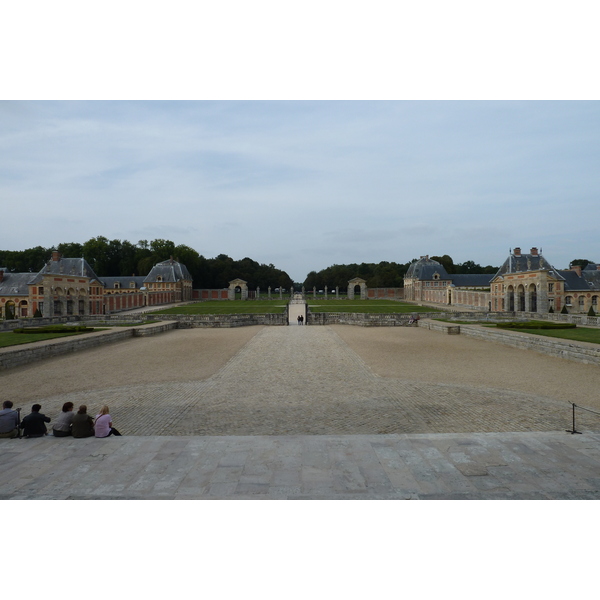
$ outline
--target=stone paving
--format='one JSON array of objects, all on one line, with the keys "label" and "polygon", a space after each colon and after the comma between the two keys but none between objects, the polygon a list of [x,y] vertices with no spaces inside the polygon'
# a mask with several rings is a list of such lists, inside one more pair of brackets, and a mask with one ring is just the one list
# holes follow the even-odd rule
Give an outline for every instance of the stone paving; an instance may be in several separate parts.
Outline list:
[{"label": "stone paving", "polygon": [[52,416],[64,400],[96,406],[107,403],[123,437],[102,440],[57,438],[0,441],[0,499],[116,499],[145,498],[168,499],[224,498],[307,499],[442,499],[581,499],[600,498],[600,426],[579,435],[568,435],[568,405],[546,397],[482,387],[432,383],[377,376],[331,327],[262,327],[220,371],[203,380],[172,381],[93,389],[40,399],[46,413]]},{"label": "stone paving", "polygon": [[563,431],[569,424],[569,404],[545,397],[514,391],[472,386],[403,380],[375,375],[358,355],[329,327],[295,327],[264,327],[219,371],[208,379],[183,381],[141,384],[73,392],[39,400],[47,414],[56,413],[63,402],[70,400],[77,406],[83,402],[92,408],[108,403],[116,425],[124,435],[305,435],[530,431]]},{"label": "stone paving", "polygon": [[233,436],[219,437],[145,436],[98,439],[47,438],[26,440],[1,440],[0,499],[403,499],[600,499],[600,434],[570,435],[566,433],[535,433],[475,434],[442,434],[319,436]]}]

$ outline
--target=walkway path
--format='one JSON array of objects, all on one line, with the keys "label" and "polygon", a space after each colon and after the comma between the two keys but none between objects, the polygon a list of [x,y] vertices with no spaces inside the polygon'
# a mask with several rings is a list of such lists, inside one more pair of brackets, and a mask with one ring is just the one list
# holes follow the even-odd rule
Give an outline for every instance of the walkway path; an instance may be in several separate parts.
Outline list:
[{"label": "walkway path", "polygon": [[[62,392],[39,400],[48,415],[57,414],[63,402],[70,400],[77,406],[83,402],[92,410],[104,404],[109,405],[117,427],[126,435],[265,435],[426,433],[526,431],[563,431],[569,424],[568,402],[523,391],[458,383],[460,376],[445,384],[443,379],[422,380],[423,373],[413,374],[408,370],[403,378],[377,376],[336,331],[349,335],[362,333],[327,327],[271,327],[255,329],[256,333],[221,369],[206,379],[204,363],[210,359],[193,346],[207,339],[207,333],[184,330],[166,334],[145,343],[154,346],[159,355],[134,362],[130,356],[142,342],[131,341],[127,346],[115,345],[88,355],[90,378],[95,356],[118,353],[124,373],[107,373],[91,387]],[[474,348],[507,350],[485,342],[455,341],[448,336],[420,330],[411,330],[400,335],[422,338],[424,344],[433,341],[442,346],[448,342]],[[209,331],[213,337],[250,336],[249,327],[238,334],[234,331]],[[144,382],[144,369],[163,372],[162,378],[149,375]],[[183,351],[181,358],[171,355],[177,348]],[[176,369],[178,361],[188,366],[184,369]],[[13,379],[7,375],[8,390]],[[51,369],[47,376],[57,378]]]},{"label": "walkway path", "polygon": [[600,499],[600,434],[569,435],[564,433],[536,433],[351,436],[129,437],[97,439],[52,438],[24,440],[1,440],[0,499],[456,499]]},{"label": "walkway path", "polygon": [[[2,375],[4,393],[14,398],[22,379],[43,391],[68,373],[70,389],[39,398],[45,413],[55,416],[64,401],[85,402],[92,408],[108,402],[117,427],[126,435],[120,438],[77,440],[51,437],[29,440],[0,440],[0,498],[596,498],[600,498],[600,430],[586,425],[584,435],[568,435],[568,403],[536,394],[487,387],[376,375],[351,347],[360,337],[363,348],[382,344],[397,362],[403,344],[413,351],[418,340],[435,362],[434,347],[441,347],[450,364],[449,351],[475,353],[486,350],[494,357],[506,357],[507,349],[475,340],[460,340],[419,329],[363,332],[341,327],[246,328],[242,330],[180,330],[149,339],[140,338],[14,370]],[[229,362],[205,370],[213,340],[244,340],[242,347],[228,345]],[[541,356],[526,366],[538,365],[572,365]],[[510,351],[523,368],[528,353]],[[578,373],[588,373],[587,365],[576,366]],[[96,364],[113,365],[95,373]]]},{"label": "walkway path", "polygon": [[299,325],[298,320],[298,316],[302,316],[304,320],[304,324],[306,324],[306,319],[307,315],[306,310],[306,302],[302,298],[302,294],[296,294],[288,306],[289,306],[289,325]]}]

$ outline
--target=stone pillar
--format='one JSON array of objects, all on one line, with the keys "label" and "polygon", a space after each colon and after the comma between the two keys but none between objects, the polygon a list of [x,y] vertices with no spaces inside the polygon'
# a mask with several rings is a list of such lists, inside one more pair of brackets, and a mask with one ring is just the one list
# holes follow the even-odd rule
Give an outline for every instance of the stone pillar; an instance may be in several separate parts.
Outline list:
[{"label": "stone pillar", "polygon": [[53,314],[53,296],[51,292],[50,286],[44,286],[44,290],[43,309],[42,313],[43,317],[51,317]]},{"label": "stone pillar", "polygon": [[314,286],[313,289],[313,299],[316,299],[316,286]]},{"label": "stone pillar", "polygon": [[260,299],[260,288],[261,287],[257,286],[256,291],[256,298],[257,300]]},{"label": "stone pillar", "polygon": [[537,289],[537,313],[547,313],[549,310],[548,285],[547,272],[541,272],[539,276],[539,281]]},{"label": "stone pillar", "polygon": [[268,299],[270,300],[272,299],[271,294],[271,286],[269,286],[268,289]]},{"label": "stone pillar", "polygon": [[339,286],[336,286],[336,299],[339,299]]},{"label": "stone pillar", "polygon": [[306,287],[302,286],[302,295],[304,299],[305,293],[305,288]]},{"label": "stone pillar", "polygon": [[282,287],[280,287],[279,290],[279,295],[281,301],[282,299]]},{"label": "stone pillar", "polygon": [[325,294],[325,300],[327,300],[328,296],[328,286],[325,286],[324,290]]}]

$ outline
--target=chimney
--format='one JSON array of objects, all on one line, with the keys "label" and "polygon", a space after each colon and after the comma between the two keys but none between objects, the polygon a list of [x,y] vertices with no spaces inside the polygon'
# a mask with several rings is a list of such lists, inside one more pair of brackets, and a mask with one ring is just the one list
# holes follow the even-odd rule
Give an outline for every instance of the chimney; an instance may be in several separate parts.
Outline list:
[{"label": "chimney", "polygon": [[538,256],[538,251],[537,247],[532,247],[530,251],[530,254],[533,256]]},{"label": "chimney", "polygon": [[581,276],[581,266],[579,265],[573,265],[572,267],[571,265],[571,270],[575,271],[580,278]]},{"label": "chimney", "polygon": [[521,251],[520,247],[516,247],[513,252],[515,257],[517,257],[521,256]]},{"label": "chimney", "polygon": [[52,254],[52,261],[59,261],[61,258],[61,253],[57,251],[53,251]]},{"label": "chimney", "polygon": [[[0,270],[0,284],[3,280],[4,278],[4,270]],[[600,269],[600,266],[599,267]]]}]

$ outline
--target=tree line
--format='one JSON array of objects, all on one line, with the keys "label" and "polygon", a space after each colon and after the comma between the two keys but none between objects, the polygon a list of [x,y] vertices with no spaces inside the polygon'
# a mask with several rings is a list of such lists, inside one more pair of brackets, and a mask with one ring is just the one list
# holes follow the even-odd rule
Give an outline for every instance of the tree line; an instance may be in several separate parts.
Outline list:
[{"label": "tree line", "polygon": [[171,240],[157,239],[152,241],[142,240],[135,244],[125,240],[110,240],[103,236],[99,236],[82,243],[62,243],[50,248],[39,246],[21,251],[0,251],[0,265],[12,272],[39,272],[50,259],[53,251],[59,251],[64,257],[73,258],[83,257],[99,277],[136,275],[143,276],[147,275],[155,264],[167,260],[171,257],[185,265],[193,278],[193,285],[197,288],[219,289],[228,287],[230,281],[236,278],[240,278],[246,281],[251,289],[258,287],[266,291],[268,286],[290,288],[293,282],[286,272],[276,268],[273,264],[261,264],[247,257],[237,261],[222,253],[214,258],[206,258],[187,245],[176,245]]},{"label": "tree line", "polygon": [[[371,288],[380,287],[394,288],[403,287],[404,276],[411,264],[418,259],[413,259],[406,263],[400,263],[383,261],[379,263],[368,263],[340,265],[333,265],[318,272],[314,271],[310,272],[303,284],[305,288],[310,290],[314,288],[323,289],[326,285],[330,291],[337,286],[342,290],[347,290],[348,281],[356,277],[360,277],[366,281],[366,285]],[[467,261],[455,264],[452,258],[448,255],[429,257],[443,265],[449,274],[495,274],[499,268],[491,265],[482,266],[472,261]]]}]

